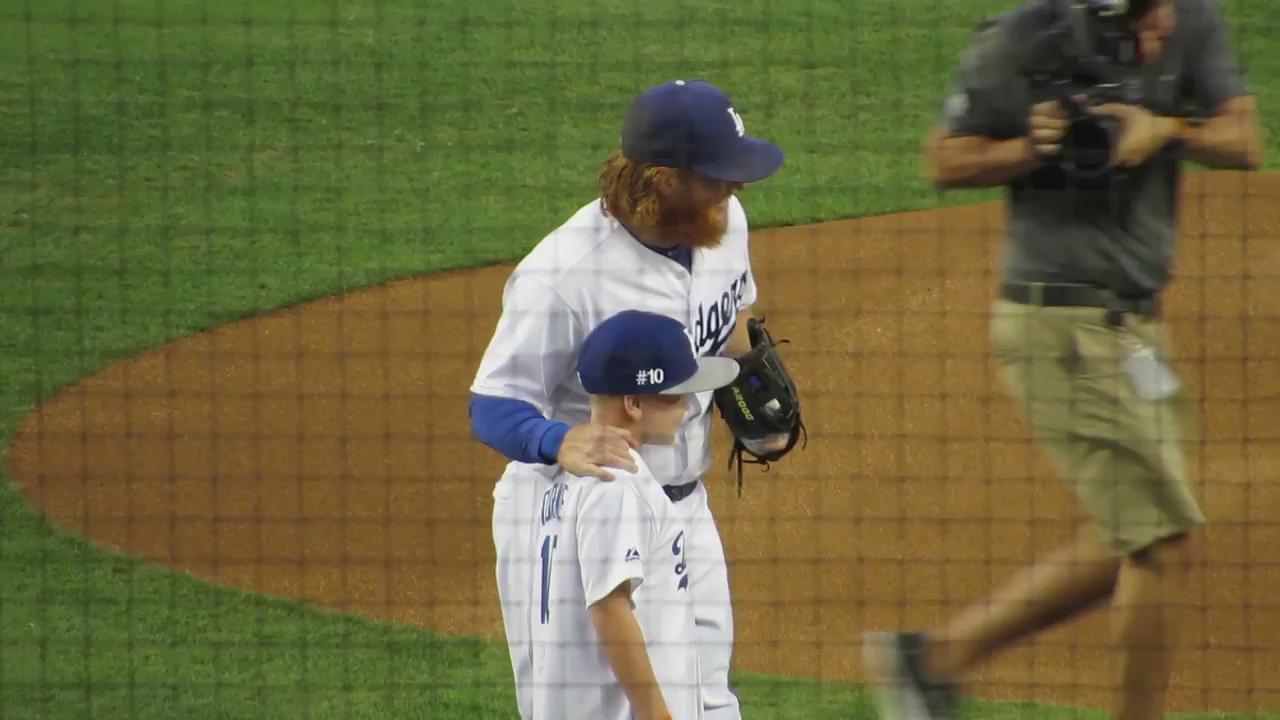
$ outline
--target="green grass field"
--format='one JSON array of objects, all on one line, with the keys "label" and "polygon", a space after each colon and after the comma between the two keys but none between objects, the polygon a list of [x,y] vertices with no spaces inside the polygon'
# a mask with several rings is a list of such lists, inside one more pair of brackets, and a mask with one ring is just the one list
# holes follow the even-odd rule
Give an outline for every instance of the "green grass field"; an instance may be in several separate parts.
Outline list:
[{"label": "green grass field", "polygon": [[[942,201],[916,179],[916,143],[938,103],[948,69],[974,20],[1008,4],[994,0],[706,0],[698,5],[672,0],[606,7],[594,0],[433,2],[110,0],[90,3],[0,0],[0,244],[0,437],[7,444],[21,416],[60,387],[124,356],[238,317],[386,279],[516,258],[589,196],[597,163],[615,143],[621,108],[636,89],[672,77],[706,76],[731,91],[751,131],[773,137],[789,152],[783,173],[744,195],[756,227],[928,207]],[[6,482],[0,490],[0,717],[16,719],[428,718],[448,720],[515,716],[504,647],[366,622],[200,583],[102,551],[50,528]],[[869,702],[859,688],[743,675],[738,683],[750,718],[871,718]],[[1225,0],[1245,64],[1263,105],[1271,139],[1280,137],[1280,54],[1266,0]],[[973,717],[1078,718],[1095,714],[982,703]],[[946,202],[972,202],[982,195],[960,193]]]}]

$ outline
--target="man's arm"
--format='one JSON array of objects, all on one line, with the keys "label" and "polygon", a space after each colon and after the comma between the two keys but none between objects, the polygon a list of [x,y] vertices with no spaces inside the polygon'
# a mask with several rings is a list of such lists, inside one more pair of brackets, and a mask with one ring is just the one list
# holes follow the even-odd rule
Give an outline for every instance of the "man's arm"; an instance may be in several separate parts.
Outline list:
[{"label": "man's arm", "polygon": [[[1140,165],[1169,142],[1182,141],[1190,159],[1208,166],[1241,169],[1256,169],[1262,162],[1262,136],[1254,98],[1241,95],[1222,101],[1215,116],[1196,128],[1182,119],[1153,115],[1141,105],[1105,104],[1093,109],[1094,113],[1116,116],[1125,124],[1115,152],[1118,165],[1129,167]],[[1028,121],[1029,135],[1008,140],[998,140],[975,135],[953,135],[944,127],[932,129],[925,142],[926,172],[931,184],[940,189],[1002,185],[1037,168],[1045,157],[1056,155],[1068,123],[1056,101],[1032,106]]]},{"label": "man's arm", "polygon": [[1182,142],[1186,150],[1188,159],[1208,167],[1251,170],[1257,170],[1263,163],[1264,156],[1261,127],[1255,99],[1251,96],[1240,96],[1225,101],[1220,105],[1216,114],[1198,127],[1193,127],[1180,120],[1168,119],[1170,136]]},{"label": "man's arm", "polygon": [[1155,153],[1176,140],[1182,143],[1190,159],[1210,167],[1252,170],[1261,164],[1262,149],[1261,134],[1252,97],[1240,96],[1222,102],[1216,115],[1198,127],[1190,125],[1185,119],[1154,115],[1142,106],[1119,104],[1106,104],[1092,110],[1096,113],[1111,115],[1122,120],[1123,129],[1114,152],[1116,161],[1120,166],[1131,167],[1144,163]]},{"label": "man's arm", "polygon": [[1042,161],[1035,152],[1030,136],[999,140],[977,135],[953,135],[945,127],[934,127],[926,136],[922,144],[925,177],[936,189],[980,188],[1004,185],[1038,167]]},{"label": "man's arm", "polygon": [[1191,100],[1209,119],[1197,128],[1173,120],[1169,135],[1182,142],[1190,160],[1209,167],[1241,169],[1257,169],[1263,163],[1263,143],[1256,102],[1249,91],[1231,46],[1228,29],[1217,2],[1200,5],[1198,16],[1185,21],[1196,24],[1198,43],[1189,62],[1190,74],[1188,78]]},{"label": "man's arm", "polygon": [[[722,354],[737,359],[751,350],[747,322],[752,316],[752,307],[758,301],[759,293],[754,273],[749,235],[743,251],[743,262],[745,266],[745,281],[737,301],[735,326]],[[731,221],[740,222],[745,230],[749,230],[746,214],[739,201],[735,198],[731,205]]]},{"label": "man's arm", "polygon": [[1192,14],[1177,21],[1186,24],[1194,35],[1187,64],[1185,108],[1207,119],[1193,126],[1181,118],[1153,116],[1144,108],[1123,105],[1111,106],[1108,112],[1123,119],[1126,127],[1117,147],[1117,159],[1122,165],[1133,166],[1145,161],[1149,156],[1173,142],[1180,143],[1187,159],[1208,167],[1253,170],[1262,166],[1264,149],[1257,105],[1249,90],[1230,46],[1228,31],[1217,3],[1206,2],[1191,10]]},{"label": "man's arm", "polygon": [[630,585],[628,581],[618,585],[615,589],[589,608],[590,617],[610,666],[622,687],[630,703],[634,717],[657,720],[670,720],[670,715],[648,655],[642,631],[632,609]]},{"label": "man's arm", "polygon": [[[736,324],[725,349],[725,355],[734,358],[739,358],[751,351],[750,335],[748,327],[748,320],[752,317],[751,306],[746,306],[738,312]],[[751,441],[749,445],[754,451],[761,454],[780,450],[786,446],[791,436],[787,433],[779,433],[765,438],[759,441]]]},{"label": "man's arm", "polygon": [[[1061,112],[1054,102],[1032,107],[1029,82],[1018,72],[1018,35],[1022,30],[1002,22],[987,25],[975,33],[953,73],[936,123],[925,134],[920,144],[921,169],[923,177],[937,189],[978,188],[1004,185],[1040,166],[1042,154],[1050,154],[1061,133],[1056,130]],[[1055,130],[1048,137],[1036,138],[1036,131]],[[1045,127],[1037,128],[1032,124],[1038,116]]]},{"label": "man's arm", "polygon": [[737,358],[743,356],[751,350],[747,322],[752,317],[750,305],[738,310],[736,318],[736,323],[725,349],[725,355],[732,358]]},{"label": "man's arm", "polygon": [[469,417],[472,433],[477,440],[512,460],[533,464],[555,464],[569,428],[567,424],[548,420],[537,407],[526,401],[503,397],[472,394],[469,408]]},{"label": "man's arm", "polygon": [[502,312],[471,387],[472,401],[469,411],[472,432],[475,438],[514,461],[561,465],[575,474],[611,479],[613,475],[604,466],[635,470],[629,451],[638,442],[625,430],[588,424],[572,427],[548,419],[552,393],[572,370],[580,332],[570,309],[552,287],[537,278],[513,277],[504,291]]}]

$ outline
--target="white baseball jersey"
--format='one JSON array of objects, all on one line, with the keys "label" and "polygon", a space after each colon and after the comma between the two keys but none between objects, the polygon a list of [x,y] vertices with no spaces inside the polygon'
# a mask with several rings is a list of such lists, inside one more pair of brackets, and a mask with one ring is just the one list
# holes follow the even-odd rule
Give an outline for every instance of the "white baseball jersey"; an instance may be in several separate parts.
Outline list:
[{"label": "white baseball jersey", "polygon": [[[604,215],[597,200],[587,204],[539,243],[516,267],[505,285],[502,312],[471,389],[475,393],[528,401],[551,419],[577,426],[590,420],[589,400],[576,375],[576,353],[585,336],[605,318],[624,310],[645,310],[666,315],[684,322],[697,355],[721,355],[734,328],[738,312],[756,301],[756,288],[750,265],[747,218],[736,196],[728,199],[728,227],[719,247],[694,249],[691,272],[674,260],[642,245],[614,219]],[[645,446],[641,454],[656,476],[671,485],[687,484],[701,477],[709,468],[712,392],[693,395],[683,427],[673,446]],[[529,466],[548,477],[557,472],[553,467]]]},{"label": "white baseball jersey", "polygon": [[589,614],[589,607],[624,583],[631,584],[633,609],[645,640],[647,653],[672,717],[692,720],[702,716],[695,619],[685,547],[687,527],[638,454],[632,453],[639,467],[636,474],[620,473],[612,483],[565,473],[542,496],[533,591],[533,720],[631,720],[630,704],[607,659]]}]

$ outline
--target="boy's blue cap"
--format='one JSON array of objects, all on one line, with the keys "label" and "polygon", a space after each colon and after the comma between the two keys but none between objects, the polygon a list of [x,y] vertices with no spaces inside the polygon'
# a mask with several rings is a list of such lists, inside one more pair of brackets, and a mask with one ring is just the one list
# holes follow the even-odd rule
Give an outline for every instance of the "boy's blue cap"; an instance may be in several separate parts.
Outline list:
[{"label": "boy's blue cap", "polygon": [[578,376],[585,390],[592,395],[676,395],[713,390],[731,383],[739,373],[738,363],[732,358],[695,356],[691,340],[680,322],[670,317],[649,312],[629,310],[613,315],[597,326],[584,340],[578,355]]},{"label": "boy's blue cap", "polygon": [[643,91],[633,100],[623,124],[621,143],[623,155],[634,162],[691,170],[718,180],[745,183],[761,180],[775,173],[783,164],[784,152],[771,142],[746,135],[744,123],[727,96],[715,86],[700,80],[675,80]]}]

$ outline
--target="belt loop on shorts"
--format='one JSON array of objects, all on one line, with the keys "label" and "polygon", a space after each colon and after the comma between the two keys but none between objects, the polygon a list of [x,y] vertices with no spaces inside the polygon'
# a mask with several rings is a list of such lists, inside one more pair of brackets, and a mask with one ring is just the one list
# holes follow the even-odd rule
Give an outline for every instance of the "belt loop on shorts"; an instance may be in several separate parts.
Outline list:
[{"label": "belt loop on shorts", "polygon": [[1106,302],[1104,321],[1107,325],[1114,327],[1121,328],[1125,327],[1125,322],[1126,308],[1124,308],[1121,300],[1114,292],[1108,290],[1103,292]]},{"label": "belt loop on shorts", "polygon": [[1044,283],[1039,282],[1027,283],[1028,289],[1028,304],[1039,307],[1044,305]]}]

